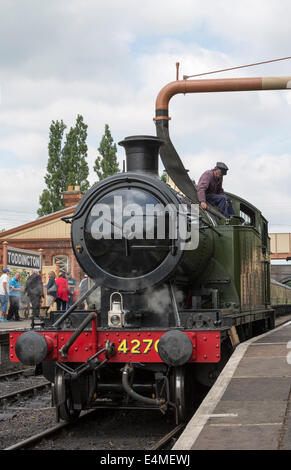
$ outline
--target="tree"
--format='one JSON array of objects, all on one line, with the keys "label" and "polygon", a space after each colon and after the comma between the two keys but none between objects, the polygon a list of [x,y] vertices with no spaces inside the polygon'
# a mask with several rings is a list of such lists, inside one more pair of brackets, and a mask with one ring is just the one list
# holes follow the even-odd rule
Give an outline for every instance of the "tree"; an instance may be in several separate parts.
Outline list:
[{"label": "tree", "polygon": [[81,191],[86,191],[89,187],[89,183],[87,179],[89,172],[87,161],[86,162],[88,148],[86,143],[87,133],[87,126],[83,121],[83,117],[78,114],[75,127],[72,127],[66,137],[65,143],[62,149],[64,131],[67,126],[61,121],[53,121],[50,127],[50,131],[48,149],[49,156],[45,178],[46,187],[40,197],[40,207],[37,212],[40,217],[60,210],[65,207],[63,199],[63,192],[66,191],[69,185],[79,185]]},{"label": "tree", "polygon": [[166,184],[167,182],[167,178],[168,180],[167,175],[167,174],[165,170],[164,170],[162,175],[160,177],[161,181],[165,182]]},{"label": "tree", "polygon": [[49,157],[47,167],[47,172],[45,176],[45,181],[47,188],[42,193],[39,200],[40,204],[40,207],[37,212],[39,217],[62,209],[64,206],[62,195],[64,183],[63,179],[62,160],[62,144],[63,134],[66,127],[62,120],[60,121],[52,121],[50,128],[48,151]]},{"label": "tree", "polygon": [[108,124],[105,124],[105,132],[103,136],[99,146],[98,151],[101,154],[97,156],[95,161],[94,170],[97,174],[100,180],[120,172],[116,154],[117,149],[110,132]]},{"label": "tree", "polygon": [[78,114],[75,127],[71,127],[70,131],[66,136],[66,141],[62,151],[62,165],[64,176],[64,190],[66,190],[69,185],[76,185],[80,186],[81,193],[85,191],[89,188],[89,181],[87,180],[89,173],[88,163],[86,159],[87,157],[88,148],[86,143],[88,126],[83,121],[83,117]]}]

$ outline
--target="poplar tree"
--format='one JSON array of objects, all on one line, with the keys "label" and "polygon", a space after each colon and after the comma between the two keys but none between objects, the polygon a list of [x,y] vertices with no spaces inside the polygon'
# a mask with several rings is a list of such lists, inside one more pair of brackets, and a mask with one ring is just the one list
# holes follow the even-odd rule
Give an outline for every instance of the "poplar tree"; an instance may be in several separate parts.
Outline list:
[{"label": "poplar tree", "polygon": [[88,126],[84,123],[82,115],[78,115],[76,121],[75,127],[71,127],[70,131],[66,136],[66,140],[62,152],[62,165],[64,176],[64,190],[67,190],[68,185],[76,185],[80,186],[81,193],[85,191],[89,188],[88,174],[89,176],[89,169],[87,161],[87,156],[88,148],[86,143]]},{"label": "poplar tree", "polygon": [[48,150],[49,156],[47,166],[47,172],[45,176],[45,181],[47,188],[42,193],[39,199],[40,207],[37,212],[39,216],[49,214],[62,209],[64,206],[62,194],[64,185],[64,182],[62,166],[62,144],[63,134],[66,127],[62,120],[60,121],[52,121],[50,128]]},{"label": "poplar tree", "polygon": [[116,154],[117,150],[116,145],[113,140],[108,124],[105,124],[105,132],[101,140],[100,145],[98,149],[99,154],[95,161],[94,170],[97,174],[100,180],[120,172]]},{"label": "poplar tree", "polygon": [[86,142],[87,136],[87,126],[83,121],[83,117],[78,115],[76,121],[75,127],[71,127],[70,131],[66,136],[66,140],[63,146],[63,137],[66,126],[62,121],[53,121],[50,127],[50,131],[48,149],[49,156],[45,178],[46,187],[40,197],[40,207],[37,212],[40,217],[60,210],[65,207],[63,199],[63,192],[67,190],[68,186],[80,186],[81,193],[85,191],[89,188],[89,181],[87,180],[89,173],[88,162],[86,161],[88,149]]}]

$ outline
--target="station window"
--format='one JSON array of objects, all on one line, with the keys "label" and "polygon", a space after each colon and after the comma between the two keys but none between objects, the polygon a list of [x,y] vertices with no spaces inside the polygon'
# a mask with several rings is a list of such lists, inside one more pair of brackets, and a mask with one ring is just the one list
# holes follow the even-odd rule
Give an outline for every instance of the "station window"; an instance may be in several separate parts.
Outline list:
[{"label": "station window", "polygon": [[64,255],[53,256],[53,264],[56,265],[56,262],[59,261],[60,263],[60,272],[63,271],[68,272],[69,265],[68,264],[68,256]]}]

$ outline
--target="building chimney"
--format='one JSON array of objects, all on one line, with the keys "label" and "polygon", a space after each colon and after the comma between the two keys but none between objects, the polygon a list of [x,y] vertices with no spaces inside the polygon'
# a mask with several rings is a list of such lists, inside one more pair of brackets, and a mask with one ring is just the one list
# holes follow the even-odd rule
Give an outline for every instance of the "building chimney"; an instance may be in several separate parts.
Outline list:
[{"label": "building chimney", "polygon": [[68,186],[68,190],[63,192],[63,199],[65,204],[65,208],[67,208],[76,205],[82,197],[83,195],[81,191],[80,190],[80,186]]}]

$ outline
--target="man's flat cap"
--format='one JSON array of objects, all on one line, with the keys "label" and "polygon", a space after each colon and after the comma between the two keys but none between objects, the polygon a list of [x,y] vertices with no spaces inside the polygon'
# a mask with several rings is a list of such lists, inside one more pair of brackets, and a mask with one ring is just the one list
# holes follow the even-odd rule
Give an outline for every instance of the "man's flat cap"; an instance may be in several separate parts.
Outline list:
[{"label": "man's flat cap", "polygon": [[222,175],[226,175],[228,170],[228,167],[222,162],[217,162],[216,165],[217,168],[221,170],[222,174]]}]

